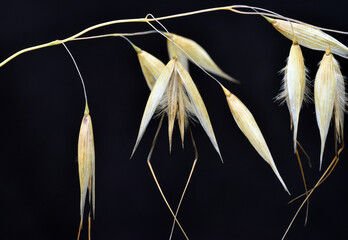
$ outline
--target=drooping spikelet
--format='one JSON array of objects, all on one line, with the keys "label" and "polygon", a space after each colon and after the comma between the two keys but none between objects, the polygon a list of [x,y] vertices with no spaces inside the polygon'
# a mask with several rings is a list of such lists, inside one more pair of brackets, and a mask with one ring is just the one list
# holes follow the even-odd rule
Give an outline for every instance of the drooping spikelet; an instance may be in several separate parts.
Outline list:
[{"label": "drooping spikelet", "polygon": [[171,148],[172,133],[175,120],[177,117],[181,136],[183,142],[185,127],[189,116],[191,115],[197,118],[206,132],[218,154],[221,157],[217,143],[209,117],[203,101],[198,91],[198,90],[189,74],[178,60],[175,58],[169,61],[156,81],[148,99],[141,122],[137,138],[132,155],[133,155],[146,129],[149,122],[153,116],[156,110],[168,114],[168,122],[169,144]]},{"label": "drooping spikelet", "polygon": [[333,113],[333,111],[337,94],[337,80],[335,70],[335,61],[333,55],[330,50],[330,46],[328,46],[326,51],[321,62],[315,78],[314,89],[315,110],[316,114],[317,122],[320,132],[321,140],[320,168],[321,170],[324,149],[330,123]]},{"label": "drooping spikelet", "polygon": [[136,50],[140,65],[144,76],[150,90],[152,90],[153,87],[157,79],[165,67],[165,64],[154,56],[143,50],[134,45],[132,45],[135,50]]},{"label": "drooping spikelet", "polygon": [[300,112],[302,105],[303,100],[308,96],[308,90],[306,84],[306,71],[303,57],[301,49],[297,41],[294,40],[290,50],[290,53],[288,58],[286,67],[284,69],[284,76],[280,94],[276,98],[276,99],[287,103],[291,119],[291,124],[293,127],[293,134],[294,150],[296,153],[297,140],[297,136],[299,117]]},{"label": "drooping spikelet", "polygon": [[92,123],[87,103],[83,119],[81,124],[78,142],[78,166],[79,170],[80,190],[81,194],[80,198],[80,205],[81,225],[82,225],[84,209],[85,205],[85,201],[88,188],[89,194],[89,199],[93,214],[93,218],[95,215],[95,158],[94,139],[93,134]]},{"label": "drooping spikelet", "polygon": [[223,89],[226,96],[227,101],[232,114],[238,126],[243,133],[247,138],[251,144],[264,160],[269,164],[283,186],[286,191],[290,194],[286,186],[277,169],[267,145],[261,132],[253,116],[246,106],[234,95],[231,92],[221,85],[222,89]]},{"label": "drooping spikelet", "polygon": [[328,45],[330,45],[332,53],[340,56],[344,58],[348,58],[348,48],[343,44],[331,36],[316,28],[293,22],[290,25],[289,21],[282,20],[265,17],[273,26],[277,30],[283,35],[292,41],[294,36],[296,36],[296,39],[300,45],[314,50],[318,50],[325,51]]},{"label": "drooping spikelet", "polygon": [[344,115],[346,111],[347,101],[347,96],[345,92],[345,85],[344,78],[341,73],[339,64],[335,58],[334,61],[334,65],[335,73],[337,84],[336,89],[336,93],[334,105],[334,112],[335,128],[337,139],[341,144],[344,140]]},{"label": "drooping spikelet", "polygon": [[[167,37],[172,38],[167,40],[167,46],[169,54],[171,58],[176,57],[180,61],[188,72],[188,60],[193,61],[209,72],[210,72],[233,82],[239,82],[228,75],[220,69],[205,50],[198,44],[192,40],[175,34],[171,34],[165,33]],[[187,57],[188,54],[191,58]],[[179,46],[180,48],[176,47]],[[177,46],[174,45],[177,44]]]}]

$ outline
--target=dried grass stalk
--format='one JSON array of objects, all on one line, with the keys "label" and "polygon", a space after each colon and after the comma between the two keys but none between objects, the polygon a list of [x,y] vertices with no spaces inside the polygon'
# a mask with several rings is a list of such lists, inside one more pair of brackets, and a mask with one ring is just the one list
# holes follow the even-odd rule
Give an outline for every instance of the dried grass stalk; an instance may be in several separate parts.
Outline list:
[{"label": "dried grass stalk", "polygon": [[269,17],[265,17],[274,27],[277,30],[283,35],[292,41],[295,35],[296,39],[300,45],[314,50],[318,50],[325,51],[328,45],[330,45],[332,53],[336,54],[344,58],[348,58],[348,48],[343,44],[331,36],[318,29],[302,24],[292,22],[291,24],[287,21],[278,19],[274,19]]},{"label": "dried grass stalk", "polygon": [[277,169],[270,152],[262,134],[252,114],[242,102],[234,95],[227,89],[221,85],[223,89],[226,96],[227,101],[232,114],[238,126],[243,133],[247,138],[251,144],[264,160],[269,164],[283,186],[285,190],[290,194],[286,186]]}]

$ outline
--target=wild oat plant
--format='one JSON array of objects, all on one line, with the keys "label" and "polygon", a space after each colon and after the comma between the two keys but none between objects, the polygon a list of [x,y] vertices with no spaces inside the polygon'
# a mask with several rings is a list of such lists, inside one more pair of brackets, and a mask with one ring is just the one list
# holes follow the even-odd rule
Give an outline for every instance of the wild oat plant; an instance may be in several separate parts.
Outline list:
[{"label": "wild oat plant", "polygon": [[[150,91],[140,124],[139,130],[131,157],[135,152],[152,118],[156,117],[160,118],[158,129],[147,157],[147,162],[155,183],[173,218],[173,222],[169,239],[172,238],[174,228],[177,224],[186,239],[189,239],[189,234],[184,231],[184,227],[177,218],[179,210],[197,162],[198,154],[190,125],[195,122],[201,125],[216,151],[219,158],[223,160],[210,118],[204,102],[189,71],[189,62],[193,63],[203,71],[220,86],[236,124],[249,141],[251,145],[269,165],[287,193],[290,193],[278,170],[262,133],[252,114],[239,98],[231,92],[218,78],[222,78],[236,84],[244,80],[237,80],[221,70],[204,48],[198,43],[199,39],[193,40],[167,30],[165,26],[164,20],[216,11],[228,11],[235,13],[261,16],[260,20],[267,21],[280,33],[292,41],[289,55],[282,73],[284,75],[279,95],[275,97],[277,102],[286,103],[290,117],[290,123],[293,133],[293,148],[300,166],[305,193],[296,198],[305,197],[282,237],[284,239],[292,224],[303,205],[307,203],[307,212],[305,222],[307,222],[309,203],[309,198],[316,188],[327,179],[335,167],[344,148],[344,115],[346,111],[347,99],[344,78],[335,55],[348,59],[348,48],[343,44],[325,32],[334,32],[340,34],[348,34],[341,31],[326,29],[283,16],[265,9],[242,5],[234,5],[225,7],[213,8],[162,17],[156,17],[150,14],[144,18],[116,20],[95,25],[88,28],[68,38],[24,49],[12,55],[1,63],[1,67],[21,54],[43,48],[62,44],[71,57],[80,76],[85,98],[85,108],[78,139],[78,163],[80,187],[80,211],[81,219],[77,239],[79,239],[83,223],[86,197],[88,197],[90,205],[88,220],[88,238],[91,239],[91,220],[95,213],[95,155],[92,122],[88,105],[85,85],[77,64],[69,50],[66,44],[72,41],[111,37],[123,37],[135,51],[138,57],[140,67]],[[175,121],[178,125],[182,144],[184,148],[185,132],[189,132],[191,142],[195,152],[195,158],[178,206],[173,210],[162,190],[151,163],[151,156],[156,143],[157,136],[166,117],[168,121],[169,152],[172,147],[172,138]],[[298,150],[307,155],[297,139],[298,128],[300,121],[300,112],[304,101],[315,104],[315,113],[321,140],[320,163],[320,170],[322,165],[326,139],[331,121],[334,127],[336,149],[336,153],[331,163],[314,186],[308,190]],[[133,43],[130,38],[137,35],[154,34],[160,34],[167,42],[167,50],[169,54],[169,61],[164,63],[154,56]],[[147,23],[152,27],[153,31],[130,33],[114,33],[92,36],[84,36],[89,32],[109,25],[140,22]],[[314,82],[314,94],[310,93],[309,81],[301,47],[324,52],[316,74]]]}]

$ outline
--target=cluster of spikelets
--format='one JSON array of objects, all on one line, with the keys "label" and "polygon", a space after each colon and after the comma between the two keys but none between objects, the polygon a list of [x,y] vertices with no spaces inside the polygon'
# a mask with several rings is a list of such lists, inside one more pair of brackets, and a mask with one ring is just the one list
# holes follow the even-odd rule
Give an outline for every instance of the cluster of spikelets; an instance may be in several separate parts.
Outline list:
[{"label": "cluster of spikelets", "polygon": [[304,99],[308,98],[308,94],[309,89],[306,83],[306,69],[304,64],[304,60],[299,44],[311,49],[325,51],[325,53],[320,63],[314,82],[314,98],[316,117],[320,133],[321,139],[320,168],[321,170],[324,149],[330,123],[332,118],[334,119],[335,133],[338,143],[343,143],[344,116],[347,99],[345,88],[344,78],[341,73],[339,64],[332,54],[336,54],[344,58],[348,58],[348,48],[337,40],[329,35],[316,28],[302,24],[277,19],[265,18],[281,33],[288,38],[293,41],[290,52],[284,72],[284,76],[282,90],[277,98],[286,102],[289,110],[293,129],[294,150],[296,151],[297,133],[300,110]]},{"label": "cluster of spikelets", "polygon": [[[234,82],[238,81],[225,73],[219,68],[204,49],[197,43],[187,38],[173,34],[167,33],[168,41],[168,51],[171,60],[166,65],[149,53],[133,45],[137,53],[142,71],[151,92],[147,102],[140,126],[138,135],[133,152],[135,151],[144,133],[149,122],[157,110],[161,114],[167,114],[168,118],[168,124],[169,146],[171,146],[171,142],[174,122],[177,118],[181,137],[183,144],[185,128],[188,125],[189,119],[198,120],[202,126],[220,157],[222,159],[209,116],[203,101],[196,86],[188,72],[188,60],[207,71]],[[238,126],[256,150],[261,156],[271,167],[287,192],[287,188],[278,171],[262,134],[253,116],[244,104],[220,83],[219,83],[225,95],[232,114]]]},{"label": "cluster of spikelets", "polygon": [[[204,49],[194,41],[175,34],[165,33],[168,40],[167,44],[170,60],[166,65],[154,56],[136,46],[132,45],[136,52],[147,84],[151,91],[143,115],[135,145],[132,154],[133,155],[150,121],[156,114],[161,115],[166,114],[168,118],[168,126],[169,148],[171,149],[174,124],[177,119],[183,147],[185,131],[190,120],[198,121],[202,126],[218,154],[222,158],[207,110],[197,88],[188,71],[189,60],[206,71],[234,82],[239,82],[228,75],[219,68]],[[321,144],[320,167],[321,167],[325,143],[331,120],[333,118],[338,143],[343,143],[343,129],[345,108],[347,104],[344,80],[338,63],[333,54],[348,58],[348,48],[329,35],[311,26],[267,17],[266,19],[281,33],[293,42],[284,72],[284,77],[281,92],[276,99],[286,102],[289,110],[293,132],[294,149],[296,152],[299,116],[302,102],[309,98],[309,90],[306,78],[306,70],[300,45],[311,49],[325,51],[324,55],[315,78],[314,89],[314,97],[316,116],[321,138]],[[92,125],[87,103],[81,126],[78,144],[78,157],[81,197],[80,209],[81,218],[79,236],[81,231],[86,196],[88,188],[90,205],[94,216],[95,206],[95,166],[94,143]],[[238,126],[258,153],[271,167],[286,191],[289,192],[276,167],[265,140],[252,114],[240,100],[219,82],[218,82],[223,91],[232,114]]]}]

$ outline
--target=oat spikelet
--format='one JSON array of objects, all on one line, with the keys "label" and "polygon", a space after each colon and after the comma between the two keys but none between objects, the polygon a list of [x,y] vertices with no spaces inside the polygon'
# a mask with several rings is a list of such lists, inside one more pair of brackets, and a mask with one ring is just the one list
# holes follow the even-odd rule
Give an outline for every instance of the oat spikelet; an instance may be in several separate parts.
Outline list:
[{"label": "oat spikelet", "polygon": [[220,69],[205,50],[198,44],[192,40],[175,34],[171,34],[165,33],[166,37],[172,38],[173,42],[183,49],[183,51],[174,45],[170,39],[167,40],[167,46],[170,57],[176,57],[180,61],[188,72],[188,60],[191,60],[184,52],[186,52],[192,59],[196,63],[209,72],[213,73],[230,81],[238,83],[238,81],[228,75]]},{"label": "oat spikelet", "polygon": [[170,60],[156,81],[148,99],[143,115],[140,126],[137,139],[131,156],[133,156],[134,153],[146,129],[148,124],[153,116],[154,113],[158,106],[167,87],[167,85],[172,75],[173,69],[174,71],[175,60]]},{"label": "oat spikelet", "polygon": [[183,65],[179,62],[177,62],[177,70],[180,77],[183,83],[186,92],[187,92],[190,101],[194,110],[194,114],[198,119],[203,128],[208,136],[214,147],[217,152],[222,160],[222,158],[217,142],[210,120],[209,116],[204,103],[199,93],[199,92],[192,79],[188,72],[184,69]]},{"label": "oat spikelet", "polygon": [[336,89],[336,93],[334,105],[334,112],[335,128],[337,139],[341,144],[344,140],[344,115],[346,111],[347,101],[347,96],[345,92],[345,85],[344,78],[341,73],[339,63],[334,58],[334,65],[335,73],[337,84]]},{"label": "oat spikelet", "polygon": [[262,134],[252,114],[242,102],[234,95],[227,89],[221,85],[222,89],[223,89],[226,96],[227,101],[232,114],[238,126],[243,133],[247,138],[251,144],[264,160],[269,164],[283,186],[286,192],[290,194],[286,186],[277,169],[270,152]]},{"label": "oat spikelet", "polygon": [[153,116],[156,110],[161,114],[167,113],[168,119],[169,148],[171,149],[173,131],[175,119],[178,119],[178,124],[183,145],[184,139],[184,133],[189,117],[196,117],[199,121],[206,132],[218,154],[221,156],[213,130],[208,114],[203,101],[192,79],[181,63],[175,58],[167,64],[162,72],[155,82],[154,86],[149,97],[142,119],[137,139],[132,155],[133,155],[146,129],[149,122]]},{"label": "oat spikelet", "polygon": [[330,50],[330,46],[328,46],[326,51],[321,62],[317,73],[315,78],[314,89],[315,109],[318,127],[319,127],[321,139],[320,170],[321,168],[324,149],[330,123],[332,117],[333,111],[337,90],[337,82],[336,78],[335,69],[334,58]]},{"label": "oat spikelet", "polygon": [[95,216],[95,158],[94,139],[93,134],[92,123],[87,103],[83,119],[81,124],[78,142],[78,160],[79,174],[81,197],[80,207],[81,223],[82,224],[86,197],[88,188],[90,204],[92,209],[93,217]]},{"label": "oat spikelet", "polygon": [[135,50],[136,50],[140,65],[144,76],[150,90],[152,90],[153,87],[157,79],[165,67],[165,64],[154,56],[143,50],[134,45],[132,45]]},{"label": "oat spikelet", "polygon": [[318,29],[303,24],[295,23],[290,24],[289,21],[282,20],[265,17],[274,27],[277,30],[283,35],[292,41],[295,34],[296,39],[300,45],[314,50],[318,50],[325,51],[328,45],[330,45],[332,53],[340,56],[344,58],[348,58],[348,48],[343,44],[331,36]]},{"label": "oat spikelet", "polygon": [[284,69],[284,76],[280,94],[275,98],[281,101],[286,102],[289,110],[291,121],[291,126],[293,126],[293,134],[294,150],[296,153],[297,140],[297,136],[299,117],[300,112],[302,105],[303,100],[308,96],[308,90],[306,86],[306,71],[303,57],[301,49],[297,41],[294,40],[290,50],[290,53],[288,58],[286,67]]}]

